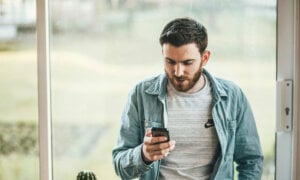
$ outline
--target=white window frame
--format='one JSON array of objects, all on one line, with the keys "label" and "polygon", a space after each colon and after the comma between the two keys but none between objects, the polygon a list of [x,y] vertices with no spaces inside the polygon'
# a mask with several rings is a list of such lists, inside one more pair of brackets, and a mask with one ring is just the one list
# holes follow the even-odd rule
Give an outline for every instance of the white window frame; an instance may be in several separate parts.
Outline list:
[{"label": "white window frame", "polygon": [[50,38],[49,33],[49,4],[48,0],[36,0],[36,17],[37,45],[38,72],[38,96],[39,136],[39,144],[40,180],[53,180],[52,159],[52,140],[51,117],[51,94],[50,96],[51,89],[50,78],[50,73],[49,38]]},{"label": "white window frame", "polygon": [[295,59],[294,68],[295,74],[294,72],[295,82],[294,103],[294,107],[296,111],[294,113],[294,120],[295,130],[293,136],[294,134],[294,143],[293,156],[294,154],[293,163],[293,179],[300,179],[300,0],[295,0],[294,4],[295,12],[294,14],[295,18]]},{"label": "white window frame", "polygon": [[[300,163],[299,161],[300,157],[299,153],[300,147],[300,140],[299,136],[300,132],[299,103],[299,64],[299,16],[300,6],[299,0],[278,0],[277,3],[277,69],[276,77],[277,85],[277,113],[276,120],[277,118],[276,137],[276,166],[275,175],[276,179],[291,179],[295,180],[300,178]],[[286,105],[281,102],[286,102],[286,99],[291,99],[291,126],[288,130],[283,128],[282,124],[285,120],[280,115]],[[282,93],[286,95],[283,97],[281,92],[282,88],[280,83],[288,80],[292,81],[292,91],[287,93]]]}]

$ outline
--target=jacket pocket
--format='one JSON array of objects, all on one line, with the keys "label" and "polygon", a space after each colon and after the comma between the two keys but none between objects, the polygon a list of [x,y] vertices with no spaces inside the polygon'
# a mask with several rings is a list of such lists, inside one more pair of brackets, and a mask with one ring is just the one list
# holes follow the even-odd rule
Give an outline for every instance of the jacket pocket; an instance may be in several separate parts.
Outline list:
[{"label": "jacket pocket", "polygon": [[227,137],[227,143],[226,154],[230,156],[225,158],[227,158],[227,159],[234,154],[235,143],[236,135],[236,127],[237,125],[235,120],[228,120],[227,123],[227,130],[226,135],[227,133],[226,139]]}]

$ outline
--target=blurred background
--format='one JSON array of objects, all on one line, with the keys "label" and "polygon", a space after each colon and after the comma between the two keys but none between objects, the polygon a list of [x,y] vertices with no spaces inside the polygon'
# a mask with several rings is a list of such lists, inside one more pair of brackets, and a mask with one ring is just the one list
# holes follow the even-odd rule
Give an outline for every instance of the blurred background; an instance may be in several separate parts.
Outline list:
[{"label": "blurred background", "polygon": [[[211,59],[205,68],[216,76],[231,80],[238,84],[246,94],[252,106],[263,147],[265,158],[263,179],[274,179],[275,111],[275,78],[276,56],[276,0],[163,0],[50,0],[51,38],[51,78],[53,141],[53,159],[54,179],[75,179],[78,172],[84,169],[92,170],[99,179],[119,179],[114,172],[111,154],[119,130],[120,118],[129,91],[137,83],[143,79],[163,72],[163,61],[158,39],[164,25],[171,20],[178,17],[192,17],[207,26],[209,39],[208,48],[211,52]],[[36,4],[34,0],[0,0],[0,180],[9,179],[14,180],[39,179],[37,81],[36,13]]]}]

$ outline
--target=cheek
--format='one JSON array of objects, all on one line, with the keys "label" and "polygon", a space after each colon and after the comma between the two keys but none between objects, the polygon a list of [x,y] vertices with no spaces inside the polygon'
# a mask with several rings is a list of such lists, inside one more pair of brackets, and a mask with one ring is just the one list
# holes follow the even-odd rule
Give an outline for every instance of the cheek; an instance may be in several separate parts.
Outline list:
[{"label": "cheek", "polygon": [[174,67],[166,63],[165,63],[164,67],[166,72],[170,73],[174,71]]},{"label": "cheek", "polygon": [[188,67],[185,69],[187,74],[191,74],[192,75],[198,72],[199,68],[200,67],[194,66],[190,66],[192,67]]}]

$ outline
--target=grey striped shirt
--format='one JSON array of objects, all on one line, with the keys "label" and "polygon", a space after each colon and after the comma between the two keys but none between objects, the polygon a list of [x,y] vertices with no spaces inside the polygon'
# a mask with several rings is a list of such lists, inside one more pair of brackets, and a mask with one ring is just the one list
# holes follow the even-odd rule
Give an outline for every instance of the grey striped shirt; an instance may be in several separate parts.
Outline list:
[{"label": "grey striped shirt", "polygon": [[209,179],[215,162],[220,152],[220,147],[215,128],[213,122],[211,112],[212,96],[211,87],[206,77],[205,76],[206,84],[200,91],[190,94],[191,93],[177,92],[169,82],[168,87],[168,128],[170,132],[170,138],[176,141],[175,149],[165,158],[162,161],[160,171],[160,179],[170,179],[174,180],[179,179]]}]

